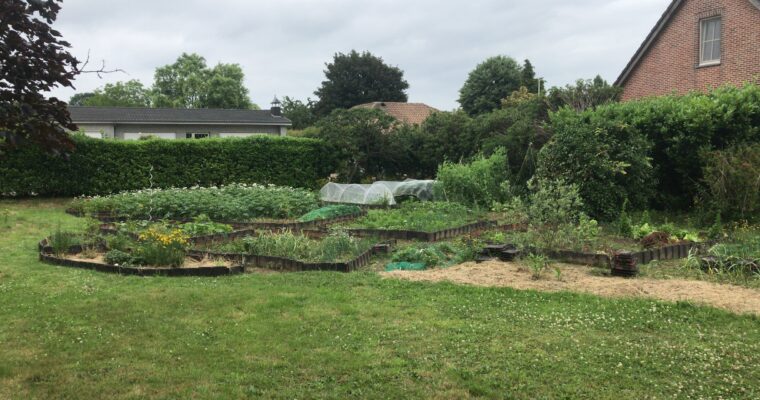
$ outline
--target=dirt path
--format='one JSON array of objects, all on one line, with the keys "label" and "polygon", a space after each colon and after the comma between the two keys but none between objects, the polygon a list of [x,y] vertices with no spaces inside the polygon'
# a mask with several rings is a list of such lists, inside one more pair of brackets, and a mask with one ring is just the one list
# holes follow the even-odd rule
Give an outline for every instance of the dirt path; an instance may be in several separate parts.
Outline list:
[{"label": "dirt path", "polygon": [[397,271],[381,273],[384,277],[433,282],[445,281],[482,286],[509,287],[520,289],[530,289],[553,292],[560,291],[575,291],[610,297],[646,297],[669,301],[686,301],[708,305],[738,313],[747,313],[760,315],[760,290],[731,285],[692,280],[670,279],[665,280],[640,278],[630,279],[593,275],[594,268],[564,264],[557,264],[561,270],[561,281],[557,280],[553,270],[545,271],[541,280],[531,279],[531,273],[517,264],[493,261],[479,264],[467,263],[445,269],[436,269],[424,271]]}]

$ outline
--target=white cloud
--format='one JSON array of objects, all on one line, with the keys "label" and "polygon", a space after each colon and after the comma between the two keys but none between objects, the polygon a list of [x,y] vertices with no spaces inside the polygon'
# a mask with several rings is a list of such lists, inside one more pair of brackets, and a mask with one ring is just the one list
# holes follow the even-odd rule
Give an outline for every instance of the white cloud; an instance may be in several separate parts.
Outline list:
[{"label": "white cloud", "polygon": [[[590,78],[599,73],[610,82],[614,80],[667,6],[670,0],[583,0],[571,2],[556,0],[521,1],[483,0],[458,1],[402,0],[367,1],[363,0],[287,0],[269,1],[225,0],[212,1],[168,0],[131,0],[127,2],[88,0],[66,0],[55,26],[73,46],[72,53],[84,59],[89,49],[93,62],[105,59],[108,66],[121,68],[130,74],[112,74],[100,79],[92,75],[81,75],[75,83],[78,91],[89,91],[110,82],[137,78],[150,86],[155,68],[172,62],[183,52],[197,52],[211,63],[240,63],[246,74],[246,82],[254,102],[266,107],[274,94],[302,98],[311,97],[323,78],[324,63],[330,61],[334,53],[352,50],[367,50],[402,68],[410,85],[410,101],[423,102],[444,109],[457,107],[458,91],[470,70],[488,57],[501,54],[509,55],[519,60],[530,59],[539,75],[551,85],[564,85],[578,78]],[[53,94],[65,99],[75,92],[70,89],[57,89]]]}]

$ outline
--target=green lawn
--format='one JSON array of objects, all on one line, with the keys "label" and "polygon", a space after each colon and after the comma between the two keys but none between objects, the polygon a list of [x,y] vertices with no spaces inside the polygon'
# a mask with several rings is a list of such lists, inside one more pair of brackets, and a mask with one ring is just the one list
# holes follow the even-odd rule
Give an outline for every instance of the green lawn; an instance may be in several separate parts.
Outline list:
[{"label": "green lawn", "polygon": [[36,242],[60,223],[66,228],[82,222],[63,213],[64,202],[50,201],[0,202],[0,399],[131,399],[154,398],[186,399],[291,398],[585,398],[604,399],[683,398],[760,398],[760,319],[692,305],[639,300],[611,300],[580,294],[557,294],[384,280],[374,273],[320,273],[249,275],[218,279],[125,277],[45,265],[36,261]]}]

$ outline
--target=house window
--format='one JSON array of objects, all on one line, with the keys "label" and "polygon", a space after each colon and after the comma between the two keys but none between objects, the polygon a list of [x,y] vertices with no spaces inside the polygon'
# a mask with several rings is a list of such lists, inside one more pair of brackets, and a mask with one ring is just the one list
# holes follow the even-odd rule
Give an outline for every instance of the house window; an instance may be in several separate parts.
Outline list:
[{"label": "house window", "polygon": [[700,21],[700,65],[712,65],[720,63],[721,57],[721,17],[706,19]]},{"label": "house window", "polygon": [[186,133],[186,138],[189,139],[200,139],[209,138],[211,134],[207,133]]}]

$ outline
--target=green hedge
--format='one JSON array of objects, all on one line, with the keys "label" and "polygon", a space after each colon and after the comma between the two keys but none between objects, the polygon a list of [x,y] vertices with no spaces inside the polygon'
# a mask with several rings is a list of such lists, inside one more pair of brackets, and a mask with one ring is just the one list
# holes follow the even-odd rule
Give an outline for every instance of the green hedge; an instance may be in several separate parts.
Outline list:
[{"label": "green hedge", "polygon": [[77,148],[68,159],[49,155],[35,147],[23,147],[5,152],[0,159],[0,196],[26,196],[30,195],[55,196],[99,195],[151,187],[158,188],[218,185],[232,183],[254,183],[313,188],[335,168],[335,160],[323,142],[311,139],[271,137],[257,137],[232,139],[118,141],[75,137]]},{"label": "green hedge", "polygon": [[[596,216],[611,217],[623,202],[623,193],[635,208],[646,208],[649,204],[660,209],[683,210],[691,208],[703,181],[704,155],[713,151],[760,142],[760,85],[748,84],[741,87],[722,87],[705,94],[696,92],[683,96],[673,95],[605,105],[579,113],[563,110],[553,115],[549,126],[554,136],[551,143],[542,150],[538,169],[560,175],[568,181],[579,185],[585,202],[595,207],[592,211]],[[598,163],[607,163],[606,168],[595,168]],[[644,160],[644,156],[651,165],[651,173]],[[609,182],[617,182],[617,188]]]}]

